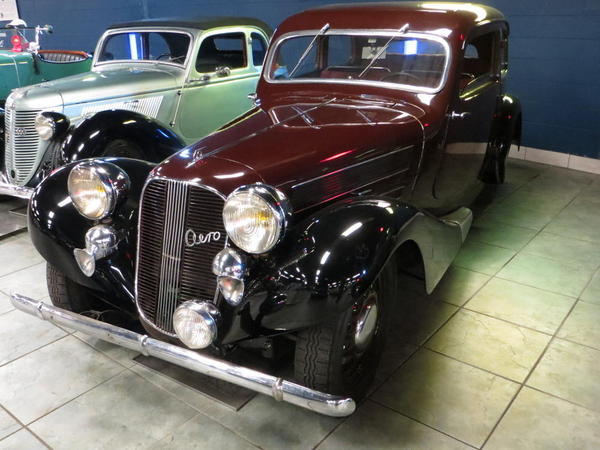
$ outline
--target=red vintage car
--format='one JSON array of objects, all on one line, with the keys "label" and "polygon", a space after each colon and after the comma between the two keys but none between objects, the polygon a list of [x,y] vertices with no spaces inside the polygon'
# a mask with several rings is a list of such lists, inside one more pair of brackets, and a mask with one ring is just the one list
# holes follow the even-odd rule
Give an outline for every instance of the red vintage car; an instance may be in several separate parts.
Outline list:
[{"label": "red vintage car", "polygon": [[[216,132],[157,165],[126,158],[105,158],[73,163],[56,171],[38,186],[30,202],[29,227],[33,243],[48,262],[48,281],[53,307],[16,294],[11,299],[17,308],[47,320],[322,413],[337,416],[350,415],[372,380],[382,351],[391,308],[403,299],[398,274],[402,272],[418,279],[430,293],[447,270],[469,231],[472,215],[467,207],[485,184],[503,182],[504,162],[511,143],[520,141],[521,112],[518,100],[504,92],[503,83],[507,68],[509,26],[500,11],[476,4],[394,2],[328,6],[309,10],[288,18],[279,27],[270,45],[252,109]],[[286,345],[294,347],[295,380],[289,381],[227,362],[227,354],[238,347],[261,349],[270,356]],[[90,318],[86,312],[111,310],[128,316],[132,329]],[[133,330],[140,324],[147,335]],[[135,119],[122,126],[137,127]]]}]

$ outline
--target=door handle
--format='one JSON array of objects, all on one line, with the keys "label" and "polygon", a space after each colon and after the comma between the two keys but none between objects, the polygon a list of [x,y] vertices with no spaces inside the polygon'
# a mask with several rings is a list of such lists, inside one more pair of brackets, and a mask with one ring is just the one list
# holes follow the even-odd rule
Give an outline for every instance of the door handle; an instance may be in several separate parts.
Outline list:
[{"label": "door handle", "polygon": [[467,118],[472,114],[468,112],[464,112],[458,113],[454,111],[453,111],[447,115],[451,119],[465,119]]}]

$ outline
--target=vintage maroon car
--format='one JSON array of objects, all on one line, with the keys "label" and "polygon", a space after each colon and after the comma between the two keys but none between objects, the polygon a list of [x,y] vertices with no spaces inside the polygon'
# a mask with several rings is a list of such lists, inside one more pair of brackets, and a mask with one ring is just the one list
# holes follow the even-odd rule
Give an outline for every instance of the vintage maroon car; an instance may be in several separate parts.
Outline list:
[{"label": "vintage maroon car", "polygon": [[[56,171],[38,186],[30,202],[29,225],[32,241],[48,263],[48,281],[53,307],[16,294],[11,299],[17,308],[50,321],[325,414],[340,416],[350,414],[373,378],[382,349],[391,307],[402,300],[399,272],[416,277],[430,293],[453,260],[469,230],[473,214],[466,206],[477,196],[484,182],[502,183],[505,159],[511,143],[519,141],[521,130],[520,102],[502,91],[507,65],[508,25],[500,11],[476,4],[395,2],[328,6],[293,15],[280,25],[270,46],[255,98],[255,107],[218,131],[155,166],[132,158],[106,158],[73,163]],[[269,353],[286,343],[295,349],[295,383],[227,362],[226,354],[239,347],[259,348]],[[89,317],[111,317],[102,312],[115,310],[128,315],[133,325],[141,324],[148,335]]]}]

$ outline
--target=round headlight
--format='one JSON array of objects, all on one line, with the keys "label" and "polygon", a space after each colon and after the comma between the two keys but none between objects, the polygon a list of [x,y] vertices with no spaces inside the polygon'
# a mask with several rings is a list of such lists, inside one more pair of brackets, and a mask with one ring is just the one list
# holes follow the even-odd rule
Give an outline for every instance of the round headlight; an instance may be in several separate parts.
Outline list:
[{"label": "round headlight", "polygon": [[197,302],[187,301],[178,307],[173,314],[173,325],[177,336],[186,346],[192,349],[200,349],[208,347],[214,340],[217,334],[217,328],[216,319],[218,312],[215,306],[206,302]]},{"label": "round headlight", "polygon": [[68,178],[68,188],[69,194],[74,205],[79,212],[88,219],[99,220],[111,214],[115,207],[119,193],[128,187],[129,181],[127,175],[117,166],[111,163],[86,161],[75,166],[71,171]]},{"label": "round headlight", "polygon": [[273,188],[263,185],[258,184],[239,188],[229,196],[224,206],[223,213],[224,225],[229,237],[237,247],[249,253],[258,254],[266,252],[273,248],[279,241],[284,231],[290,212],[287,200],[283,194]]},{"label": "round headlight", "polygon": [[53,119],[42,114],[38,114],[35,119],[35,127],[36,131],[42,140],[47,140],[51,139],[54,135],[56,130],[56,124]]}]

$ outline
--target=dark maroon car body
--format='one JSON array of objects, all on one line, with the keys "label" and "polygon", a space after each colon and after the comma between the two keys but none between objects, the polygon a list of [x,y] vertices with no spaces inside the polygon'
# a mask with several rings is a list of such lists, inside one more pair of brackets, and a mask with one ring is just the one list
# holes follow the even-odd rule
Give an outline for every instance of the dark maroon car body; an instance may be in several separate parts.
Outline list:
[{"label": "dark maroon car body", "polygon": [[[109,160],[128,174],[131,186],[126,199],[105,222],[123,234],[117,252],[98,262],[94,276],[84,277],[73,259],[73,250],[85,246],[85,232],[97,223],[81,216],[70,203],[65,205],[67,176],[73,165],[61,168],[39,185],[32,199],[29,216],[32,240],[41,254],[71,280],[139,320],[151,336],[183,346],[172,334],[154,323],[161,264],[164,258],[165,217],[176,205],[170,204],[164,190],[167,184],[182,182],[190,189],[187,205],[181,205],[182,229],[193,227],[197,232],[224,231],[221,214],[224,199],[238,187],[259,182],[274,187],[287,197],[294,211],[284,237],[274,249],[263,255],[250,255],[244,302],[234,307],[214,296],[221,315],[214,351],[224,353],[245,341],[288,335],[319,324],[347,309],[374,283],[388,261],[395,260],[400,268],[422,279],[428,292],[432,291],[456,255],[472,220],[467,205],[478,195],[485,182],[503,182],[505,157],[511,144],[520,140],[521,114],[518,100],[504,92],[504,79],[507,69],[508,24],[498,10],[480,5],[398,2],[328,6],[300,13],[285,20],[274,34],[268,54],[274,52],[281,39],[300,31],[311,31],[314,36],[328,22],[331,30],[398,31],[407,23],[409,32],[435,36],[447,43],[448,60],[441,89],[407,89],[382,83],[332,81],[275,80],[269,76],[269,55],[256,94],[256,107],[226,126],[154,167],[140,161],[115,158]],[[182,255],[176,282],[185,284],[179,301],[215,294],[216,280],[210,269],[212,260],[225,244],[221,241]],[[469,43],[489,41],[487,58],[464,56]],[[347,240],[343,231],[360,222],[361,228]]]}]

